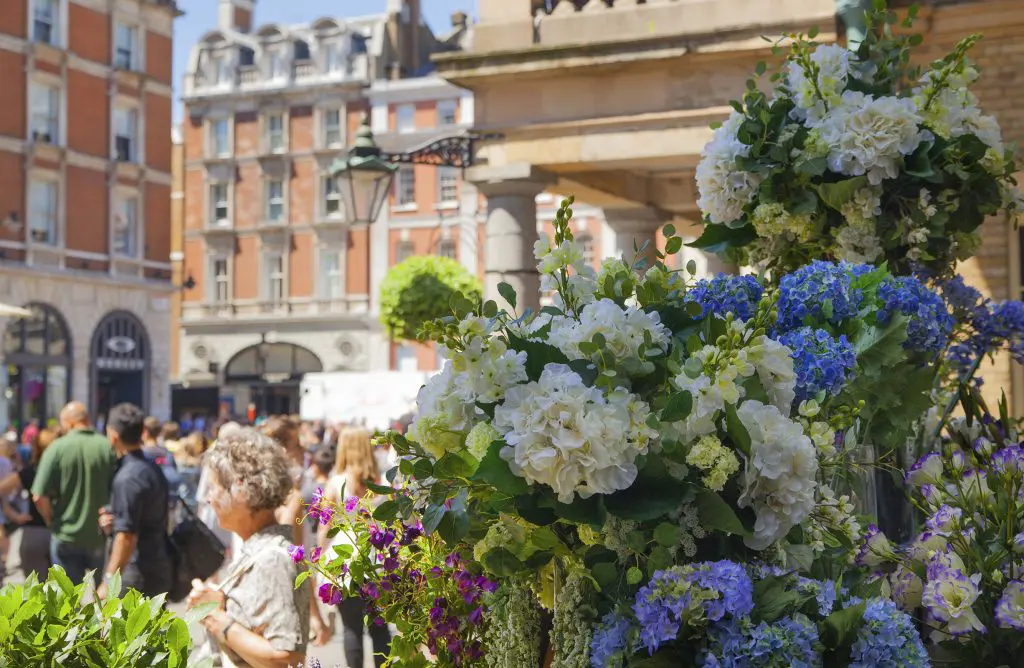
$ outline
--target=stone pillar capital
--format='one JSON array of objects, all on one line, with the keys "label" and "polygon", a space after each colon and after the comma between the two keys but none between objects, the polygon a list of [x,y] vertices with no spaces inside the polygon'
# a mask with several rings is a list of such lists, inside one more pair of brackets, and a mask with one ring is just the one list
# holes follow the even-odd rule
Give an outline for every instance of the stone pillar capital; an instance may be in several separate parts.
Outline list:
[{"label": "stone pillar capital", "polygon": [[466,172],[465,179],[476,186],[486,197],[519,196],[529,196],[534,197],[557,183],[557,177],[553,174],[528,163],[513,163],[508,165],[498,166],[482,165],[469,168]]},{"label": "stone pillar capital", "polygon": [[615,230],[629,230],[634,231],[658,229],[672,219],[672,214],[650,206],[634,206],[628,207],[603,208],[603,212],[606,220]]}]

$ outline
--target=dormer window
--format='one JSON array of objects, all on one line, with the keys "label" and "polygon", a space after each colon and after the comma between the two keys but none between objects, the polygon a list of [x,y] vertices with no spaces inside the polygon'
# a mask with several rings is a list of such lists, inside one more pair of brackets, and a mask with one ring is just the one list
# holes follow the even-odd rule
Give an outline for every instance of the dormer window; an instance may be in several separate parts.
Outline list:
[{"label": "dormer window", "polygon": [[310,49],[308,43],[302,40],[296,40],[293,44],[294,59],[297,61],[308,60],[311,58]]},{"label": "dormer window", "polygon": [[323,46],[324,60],[324,70],[327,72],[338,72],[343,71],[344,67],[343,63],[344,59],[342,45],[337,41],[327,43]]},{"label": "dormer window", "polygon": [[239,47],[239,65],[243,67],[255,65],[255,53],[253,49],[248,47]]},{"label": "dormer window", "polygon": [[215,84],[225,86],[230,84],[232,79],[231,64],[229,56],[225,53],[215,53],[211,59],[211,68]]},{"label": "dormer window", "polygon": [[268,59],[269,77],[274,80],[285,78],[287,74],[286,69],[286,57],[284,51],[278,47],[269,51]]}]

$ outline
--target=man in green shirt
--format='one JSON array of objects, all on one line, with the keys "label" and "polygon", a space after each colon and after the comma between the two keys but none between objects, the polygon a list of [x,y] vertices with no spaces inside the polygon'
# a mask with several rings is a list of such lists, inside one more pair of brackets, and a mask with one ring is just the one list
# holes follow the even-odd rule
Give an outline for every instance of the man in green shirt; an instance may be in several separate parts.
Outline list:
[{"label": "man in green shirt", "polygon": [[99,509],[110,502],[111,487],[116,465],[116,458],[106,437],[93,430],[86,407],[79,402],[71,402],[61,411],[60,420],[65,435],[53,443],[43,454],[31,490],[37,509],[51,527],[51,559],[54,564],[62,567],[73,582],[81,583],[87,570],[94,570],[98,583],[104,563],[105,537],[99,530]]}]

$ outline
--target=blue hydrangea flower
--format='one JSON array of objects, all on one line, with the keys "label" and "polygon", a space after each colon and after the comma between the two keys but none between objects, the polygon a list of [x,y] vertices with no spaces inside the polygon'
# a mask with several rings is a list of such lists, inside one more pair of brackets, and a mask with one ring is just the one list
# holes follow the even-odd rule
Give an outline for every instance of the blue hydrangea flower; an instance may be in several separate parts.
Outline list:
[{"label": "blue hydrangea flower", "polygon": [[723,560],[675,567],[655,572],[650,581],[638,591],[633,608],[640,631],[640,642],[652,655],[662,644],[676,640],[682,624],[707,619],[714,621],[722,620],[726,614],[736,617],[746,617],[753,609],[753,585],[743,566]]},{"label": "blue hydrangea flower", "polygon": [[738,276],[719,273],[714,279],[701,279],[685,294],[686,301],[699,303],[706,314],[714,314],[723,317],[730,312],[736,319],[745,321],[752,317],[763,294],[763,288],[755,277],[750,275]]},{"label": "blue hydrangea flower", "polygon": [[852,647],[850,668],[927,668],[930,664],[929,658],[911,618],[897,608],[896,604],[889,600],[874,598],[868,600],[864,614],[864,622]]},{"label": "blue hydrangea flower", "polygon": [[628,653],[630,624],[628,620],[613,611],[605,615],[595,630],[591,643],[591,668],[617,668],[622,665]]},{"label": "blue hydrangea flower", "polygon": [[710,643],[701,665],[705,668],[820,668],[822,660],[818,649],[819,643],[817,627],[805,615],[798,614],[778,620],[773,624],[761,623],[755,626],[747,619],[737,621],[731,620],[714,625],[710,630]]},{"label": "blue hydrangea flower", "polygon": [[894,314],[901,313],[909,318],[907,329],[908,338],[903,346],[909,349],[934,354],[942,350],[948,342],[954,323],[945,303],[942,298],[913,276],[890,277],[879,286],[878,296],[882,304],[877,313],[878,322],[884,326],[890,323]]},{"label": "blue hydrangea flower", "polygon": [[844,335],[836,339],[826,330],[802,327],[783,334],[779,342],[791,349],[797,378],[796,391],[796,400],[800,401],[814,396],[821,391],[831,394],[837,394],[851,378],[856,362],[856,352]]},{"label": "blue hydrangea flower", "polygon": [[856,268],[863,267],[871,268],[867,265],[854,265],[821,261],[815,261],[781,278],[778,306],[778,332],[785,332],[801,326],[808,322],[837,324],[846,319],[856,316],[863,302],[863,291],[853,286]]},{"label": "blue hydrangea flower", "polygon": [[809,594],[813,594],[818,605],[819,614],[824,617],[830,615],[834,609],[838,594],[835,582],[826,580],[822,581],[803,577],[799,577],[797,588],[801,591]]}]

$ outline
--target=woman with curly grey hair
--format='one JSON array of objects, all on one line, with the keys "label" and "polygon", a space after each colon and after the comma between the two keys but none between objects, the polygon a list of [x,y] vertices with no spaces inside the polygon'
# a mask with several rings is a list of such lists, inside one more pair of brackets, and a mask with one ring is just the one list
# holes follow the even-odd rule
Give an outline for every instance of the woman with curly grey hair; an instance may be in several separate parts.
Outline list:
[{"label": "woman with curly grey hair", "polygon": [[255,666],[294,666],[304,661],[309,634],[309,602],[312,595],[308,581],[298,588],[293,585],[301,567],[292,561],[289,550],[292,527],[278,524],[274,514],[292,491],[293,483],[286,454],[273,440],[254,429],[244,428],[223,437],[206,453],[203,464],[209,478],[207,500],[223,528],[237,534],[243,541],[241,549],[225,570],[221,583],[215,586],[196,581],[188,600],[189,607],[208,602],[215,602],[218,608],[203,621],[209,636],[207,644],[197,651],[197,660],[212,655],[215,665],[244,667]]}]

